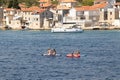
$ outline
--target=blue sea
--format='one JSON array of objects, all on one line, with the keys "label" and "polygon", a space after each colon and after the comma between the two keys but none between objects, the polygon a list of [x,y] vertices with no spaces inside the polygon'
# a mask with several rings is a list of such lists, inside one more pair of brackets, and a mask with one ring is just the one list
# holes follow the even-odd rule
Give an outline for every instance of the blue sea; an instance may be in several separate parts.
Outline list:
[{"label": "blue sea", "polygon": [[[50,31],[28,30],[8,30],[2,31],[1,29],[0,34],[0,80],[120,80],[120,31],[118,30],[86,30],[82,33],[51,33]],[[48,48],[56,49],[57,53],[61,55],[62,56],[50,57],[41,55],[46,53]],[[72,52],[76,50],[80,50],[81,54],[81,58],[67,58],[66,55],[67,54]]]}]

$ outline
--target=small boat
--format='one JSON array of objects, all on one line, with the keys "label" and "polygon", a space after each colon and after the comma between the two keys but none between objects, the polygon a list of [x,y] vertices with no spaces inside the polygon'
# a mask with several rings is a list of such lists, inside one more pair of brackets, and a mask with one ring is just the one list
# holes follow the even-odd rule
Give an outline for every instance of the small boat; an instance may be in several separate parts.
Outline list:
[{"label": "small boat", "polygon": [[73,58],[80,58],[80,54],[70,53],[66,55],[66,57]]},{"label": "small boat", "polygon": [[64,33],[65,32],[66,33],[71,32],[76,33],[77,32],[78,33],[83,32],[83,29],[80,28],[80,25],[73,25],[73,26],[68,28],[64,27],[59,27],[53,28],[52,27],[51,32],[56,33]]}]

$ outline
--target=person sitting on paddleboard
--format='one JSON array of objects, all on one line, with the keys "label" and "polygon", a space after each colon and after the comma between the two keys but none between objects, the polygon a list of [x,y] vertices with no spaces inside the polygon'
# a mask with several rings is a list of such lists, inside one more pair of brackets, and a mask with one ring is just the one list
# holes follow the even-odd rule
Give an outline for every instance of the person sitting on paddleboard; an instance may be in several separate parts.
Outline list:
[{"label": "person sitting on paddleboard", "polygon": [[80,51],[75,51],[73,54],[74,57],[80,57]]},{"label": "person sitting on paddleboard", "polygon": [[49,48],[47,52],[48,55],[51,55],[51,51],[52,52],[50,48]]},{"label": "person sitting on paddleboard", "polygon": [[48,48],[47,54],[51,56],[55,56],[56,54],[56,50],[54,48],[53,50],[49,49]]},{"label": "person sitting on paddleboard", "polygon": [[72,58],[75,58],[73,57],[78,58],[80,57],[80,51],[74,51],[73,53],[69,53],[65,56]]},{"label": "person sitting on paddleboard", "polygon": [[75,51],[74,54],[80,54],[80,51]]},{"label": "person sitting on paddleboard", "polygon": [[56,55],[56,50],[54,48],[52,51],[52,55]]}]

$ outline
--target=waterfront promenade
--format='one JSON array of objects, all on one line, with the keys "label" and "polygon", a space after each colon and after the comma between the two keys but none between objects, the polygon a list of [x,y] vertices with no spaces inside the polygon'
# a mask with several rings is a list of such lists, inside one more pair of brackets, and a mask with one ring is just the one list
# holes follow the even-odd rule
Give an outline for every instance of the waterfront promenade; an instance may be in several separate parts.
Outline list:
[{"label": "waterfront promenade", "polygon": [[[120,30],[120,27],[116,26],[118,27],[114,26],[105,27],[97,26],[92,26],[88,27],[82,27],[83,30]],[[24,30],[22,28],[18,28],[14,29],[3,26],[0,26],[0,30]],[[47,28],[49,27],[45,28],[41,28],[37,30],[50,30],[52,28]],[[36,30],[34,29],[29,29],[32,30]]]}]

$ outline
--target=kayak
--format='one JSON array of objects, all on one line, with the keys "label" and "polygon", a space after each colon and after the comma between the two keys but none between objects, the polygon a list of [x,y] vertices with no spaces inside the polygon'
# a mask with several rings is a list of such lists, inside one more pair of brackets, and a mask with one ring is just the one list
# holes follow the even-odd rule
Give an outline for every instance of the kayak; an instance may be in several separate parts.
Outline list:
[{"label": "kayak", "polygon": [[80,58],[80,54],[74,54],[70,53],[66,55],[66,57],[73,58]]}]

